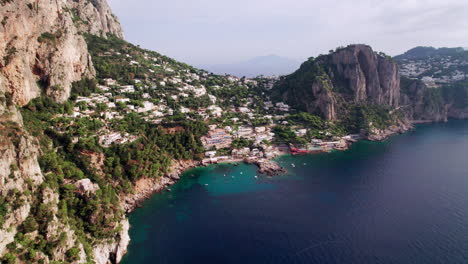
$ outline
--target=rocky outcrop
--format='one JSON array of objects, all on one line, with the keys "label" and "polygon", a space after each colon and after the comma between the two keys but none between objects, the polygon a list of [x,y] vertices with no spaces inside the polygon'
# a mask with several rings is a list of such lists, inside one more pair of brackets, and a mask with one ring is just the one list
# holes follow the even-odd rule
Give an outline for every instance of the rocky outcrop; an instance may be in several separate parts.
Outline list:
[{"label": "rocky outcrop", "polygon": [[401,87],[402,87],[401,98],[401,107],[409,119],[416,123],[433,122],[446,122],[449,118],[458,119],[464,119],[468,118],[468,108],[466,102],[468,102],[468,92],[466,88],[462,87],[454,87],[428,88],[422,81],[413,79],[402,78]]},{"label": "rocky outcrop", "polygon": [[[78,248],[78,260],[72,263],[85,263],[87,258],[83,245],[78,242],[73,230],[58,215],[59,196],[57,190],[47,189],[41,191],[39,187],[45,180],[37,159],[41,154],[38,140],[30,135],[24,128],[21,113],[17,110],[16,105],[22,106],[42,94],[46,94],[59,103],[68,100],[72,83],[85,77],[93,77],[95,73],[84,37],[80,33],[98,34],[102,36],[109,34],[122,38],[123,34],[120,25],[111,12],[105,0],[59,0],[16,0],[14,1],[0,1],[0,151],[0,205],[6,209],[5,215],[0,215],[0,258],[7,252],[6,246],[14,241],[18,231],[24,232],[23,224],[30,217],[38,203],[46,204],[52,219],[48,222],[46,240],[54,245],[60,234],[67,233],[67,238],[50,252],[50,257],[41,252],[37,252],[36,256],[48,262],[54,260],[69,262],[66,255],[67,251],[74,247]],[[114,255],[110,259],[120,260],[128,243],[128,224],[125,220],[122,224],[123,228],[118,238],[110,243],[103,243],[103,247],[109,246],[108,255]],[[37,235],[37,231],[25,234],[33,239]]]},{"label": "rocky outcrop", "polygon": [[200,166],[200,162],[195,161],[191,160],[173,160],[170,168],[168,173],[162,177],[154,178],[144,178],[137,180],[134,186],[134,193],[122,198],[123,202],[122,206],[127,213],[131,212],[137,207],[145,200],[155,193],[163,190],[169,186],[174,184],[178,180],[180,179],[180,175],[187,170],[194,167]]},{"label": "rocky outcrop", "polygon": [[258,167],[258,172],[262,174],[266,174],[268,176],[273,176],[283,174],[287,172],[286,170],[277,163],[273,161],[264,159],[260,159],[262,160],[257,160],[253,163]]},{"label": "rocky outcrop", "polygon": [[299,70],[279,81],[274,92],[291,105],[295,106],[301,110],[320,115],[328,120],[334,120],[338,118],[346,103],[384,105],[391,107],[398,107],[400,98],[400,79],[397,64],[390,58],[382,54],[378,54],[366,45],[351,45],[328,55],[323,55],[315,59],[311,58],[301,66]]},{"label": "rocky outcrop", "polygon": [[413,120],[417,123],[424,122],[443,122],[447,121],[448,117],[449,106],[443,101],[441,97],[434,93],[437,90],[431,90],[422,82],[418,80],[411,80],[406,78],[402,78],[401,83],[401,108],[409,120]]},{"label": "rocky outcrop", "polygon": [[399,91],[400,79],[397,64],[383,55],[375,53],[370,46],[364,45],[352,45],[345,48],[341,49],[330,55],[332,58],[322,62],[325,70],[335,86],[341,86],[350,92],[352,99],[357,103],[362,102],[374,104],[383,104],[396,107],[399,102]]},{"label": "rocky outcrop", "polygon": [[412,124],[408,122],[401,122],[398,124],[389,126],[388,128],[384,129],[377,129],[375,128],[365,134],[364,136],[367,140],[374,141],[383,141],[394,135],[401,134],[405,133],[413,128]]},{"label": "rocky outcrop", "polygon": [[37,144],[37,140],[29,135],[23,128],[23,122],[20,114],[15,107],[1,102],[5,100],[4,95],[0,94],[0,192],[0,196],[4,201],[6,212],[5,216],[0,218],[0,257],[4,254],[6,249],[6,245],[12,242],[19,226],[25,221],[29,214],[31,207],[30,202],[33,198],[30,190],[35,190],[43,181],[43,176],[37,161],[40,152]]},{"label": "rocky outcrop", "polygon": [[107,243],[103,243],[95,245],[93,249],[94,260],[96,264],[114,264],[120,262],[127,251],[127,248],[130,242],[130,238],[128,232],[130,228],[130,225],[127,219],[125,219],[120,222],[121,230],[114,239]]},{"label": "rocky outcrop", "polygon": [[79,80],[85,77],[93,77],[95,73],[87,48],[86,42],[80,32],[103,35],[110,33],[119,37],[123,37],[122,30],[117,20],[112,14],[105,0],[82,1],[68,0],[57,1],[53,0],[20,0],[18,1],[2,1],[0,11],[0,78],[6,92],[11,93],[15,102],[20,105],[24,105],[44,92],[59,102],[63,102],[68,99],[72,82]]},{"label": "rocky outcrop", "polygon": [[73,0],[68,0],[75,23],[80,31],[100,36],[106,38],[108,34],[115,36],[122,39],[124,38],[123,30],[116,16],[112,12],[106,0],[79,1]]}]

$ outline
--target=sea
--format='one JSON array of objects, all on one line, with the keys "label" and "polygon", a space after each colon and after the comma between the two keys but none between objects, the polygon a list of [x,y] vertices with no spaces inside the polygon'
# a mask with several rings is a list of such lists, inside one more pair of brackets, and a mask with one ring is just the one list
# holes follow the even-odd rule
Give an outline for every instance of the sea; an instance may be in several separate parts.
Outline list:
[{"label": "sea", "polygon": [[131,231],[131,242],[122,264],[152,263],[163,264],[230,264],[331,263],[362,264],[369,263],[436,264],[468,264],[468,121],[451,121],[439,124],[420,125],[414,130],[402,135],[395,136],[384,142],[358,142],[346,151],[312,155],[282,156],[276,160],[289,171],[286,175],[271,177],[258,174],[255,166],[244,164],[222,164],[193,169],[184,173],[180,181],[167,191],[155,195],[130,215]]}]

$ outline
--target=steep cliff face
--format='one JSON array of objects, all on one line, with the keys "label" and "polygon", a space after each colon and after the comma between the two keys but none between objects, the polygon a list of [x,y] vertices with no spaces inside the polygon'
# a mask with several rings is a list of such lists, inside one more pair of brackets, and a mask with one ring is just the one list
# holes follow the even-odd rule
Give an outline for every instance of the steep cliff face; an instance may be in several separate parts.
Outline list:
[{"label": "steep cliff face", "polygon": [[80,31],[103,37],[106,38],[108,33],[122,39],[124,38],[123,30],[116,16],[112,12],[106,0],[78,1],[80,0],[68,0],[69,6],[71,6],[71,10],[75,23]]},{"label": "steep cliff face", "polygon": [[401,87],[401,106],[408,118],[417,122],[444,122],[451,118],[456,119],[464,119],[468,118],[468,89],[464,84],[444,86],[439,88],[428,88],[422,81],[415,79],[402,78]]},{"label": "steep cliff face", "polygon": [[44,92],[59,102],[63,102],[69,97],[71,83],[86,77],[93,77],[95,73],[87,48],[86,42],[79,32],[104,35],[108,33],[123,37],[121,27],[114,17],[105,1],[47,0],[23,0],[19,1],[2,1],[0,11],[0,77],[4,85],[4,91],[12,94],[15,102],[19,105],[23,105]]},{"label": "steep cliff face", "polygon": [[312,59],[303,64],[299,70],[292,74],[283,78],[278,84],[275,92],[281,96],[286,102],[308,112],[320,115],[329,120],[336,120],[346,104],[366,104],[385,105],[391,107],[398,107],[400,95],[400,79],[397,64],[384,55],[375,53],[368,45],[352,45],[335,51],[331,54]]},{"label": "steep cliff face", "polygon": [[12,242],[19,226],[25,221],[29,214],[31,207],[31,202],[34,198],[31,192],[37,189],[37,186],[43,182],[43,176],[37,161],[40,152],[35,139],[22,129],[23,123],[21,116],[14,106],[6,104],[4,95],[0,94],[0,180],[0,205],[2,208],[0,216],[0,257],[4,253],[6,245]]},{"label": "steep cliff face", "polygon": [[[0,2],[0,169],[0,259],[7,253],[23,257],[22,263],[36,263],[40,258],[47,263],[54,260],[70,263],[85,263],[91,259],[99,259],[101,263],[111,262],[111,259],[120,259],[128,242],[128,222],[122,221],[122,232],[109,245],[103,241],[100,246],[105,248],[110,245],[108,252],[96,256],[85,252],[84,244],[80,242],[77,233],[58,212],[60,200],[58,188],[45,187],[47,175],[41,171],[38,160],[42,153],[38,139],[25,129],[21,113],[17,109],[17,105],[22,106],[44,93],[58,102],[63,102],[68,99],[72,82],[77,81],[85,77],[93,77],[95,73],[85,40],[80,33],[98,34],[104,36],[109,33],[123,38],[121,27],[111,12],[105,0],[84,1],[72,0],[9,0]],[[21,247],[19,241],[38,241],[39,239],[53,246],[46,252],[37,248],[33,254],[24,243]],[[42,234],[38,234],[36,226],[44,224]],[[42,216],[47,217],[42,224],[38,219]],[[6,246],[15,245],[15,250]],[[25,254],[30,257],[24,262]]]},{"label": "steep cliff face", "polygon": [[355,102],[364,102],[378,104],[385,104],[391,106],[397,106],[399,94],[399,77],[397,64],[385,57],[374,52],[371,47],[364,45],[353,45],[338,51],[331,55],[331,62],[325,65],[327,73],[331,76],[332,82],[336,85],[348,86],[347,88],[351,90]]},{"label": "steep cliff face", "polygon": [[443,122],[448,120],[448,106],[444,101],[441,95],[439,95],[437,90],[430,89],[422,82],[418,80],[411,80],[406,78],[402,78],[401,85],[401,99],[400,97],[401,107],[408,118],[416,122]]}]

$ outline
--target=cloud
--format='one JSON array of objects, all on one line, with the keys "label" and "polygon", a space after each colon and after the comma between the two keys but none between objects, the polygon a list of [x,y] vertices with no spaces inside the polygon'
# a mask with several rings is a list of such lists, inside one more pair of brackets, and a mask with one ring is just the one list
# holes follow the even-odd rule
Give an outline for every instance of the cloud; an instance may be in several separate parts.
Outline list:
[{"label": "cloud", "polygon": [[288,57],[302,59],[325,52],[335,47],[352,43],[368,43],[376,49],[395,55],[417,45],[452,46],[468,46],[468,1],[450,0],[281,0],[176,0],[169,1],[140,0],[108,0],[123,24],[128,40],[193,64],[227,63],[272,53]]}]

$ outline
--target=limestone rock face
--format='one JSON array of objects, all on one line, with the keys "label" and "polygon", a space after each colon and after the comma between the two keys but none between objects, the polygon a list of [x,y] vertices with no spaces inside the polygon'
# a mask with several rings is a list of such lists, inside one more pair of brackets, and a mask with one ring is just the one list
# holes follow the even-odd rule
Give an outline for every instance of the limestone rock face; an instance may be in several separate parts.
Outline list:
[{"label": "limestone rock face", "polygon": [[80,32],[95,34],[104,36],[108,33],[123,37],[122,30],[117,20],[112,14],[105,0],[95,0],[91,1],[83,0],[20,0],[1,2],[0,7],[0,78],[3,83],[4,91],[12,94],[15,102],[20,105],[26,104],[32,99],[44,92],[58,102],[63,102],[69,98],[71,83],[86,77],[93,77],[95,73],[87,47],[86,42]]},{"label": "limestone rock face", "polygon": [[[53,217],[48,226],[46,238],[52,244],[62,232],[68,233],[68,237],[64,244],[55,248],[50,259],[41,252],[36,252],[48,262],[54,260],[66,261],[66,252],[74,245],[78,246],[80,258],[76,263],[86,263],[86,256],[83,245],[78,242],[73,230],[58,217],[59,194],[56,190],[46,189],[41,194],[39,186],[44,182],[44,176],[39,165],[38,158],[41,154],[38,140],[29,134],[24,127],[22,117],[16,106],[22,106],[42,94],[46,94],[58,102],[65,102],[70,94],[72,82],[80,80],[84,77],[94,77],[95,71],[82,33],[96,34],[105,37],[109,33],[123,39],[122,30],[117,20],[112,14],[105,0],[12,0],[10,1],[0,1],[0,197],[5,198],[6,214],[0,221],[0,258],[7,252],[6,245],[14,241],[18,229],[31,214],[32,205],[37,203],[38,196],[43,198],[40,202],[47,204]],[[125,220],[118,240],[109,242],[109,251],[102,254],[113,255],[110,259],[121,259],[128,242],[128,224]],[[27,234],[33,237],[38,234]]]},{"label": "limestone rock face", "polygon": [[387,57],[374,51],[368,45],[353,45],[340,49],[328,55],[323,55],[315,59],[311,59],[302,65],[298,71],[282,79],[277,85],[276,89],[280,96],[291,105],[308,112],[320,115],[329,120],[335,120],[340,109],[345,103],[360,103],[384,105],[398,108],[400,96],[400,78],[397,64]]},{"label": "limestone rock face", "polygon": [[107,37],[107,34],[111,34],[119,38],[123,39],[124,37],[123,31],[121,26],[116,16],[112,12],[106,0],[79,1],[73,0],[68,0],[70,6],[71,6],[77,21],[77,26],[80,31],[89,33],[94,35],[98,35],[103,37]]},{"label": "limestone rock face", "polygon": [[430,91],[424,83],[418,80],[414,80],[402,79],[402,91],[400,100],[401,102],[401,107],[409,119],[418,122],[443,122],[447,121],[449,114],[449,106],[444,102],[431,100]]},{"label": "limestone rock face", "polygon": [[355,102],[368,102],[376,104],[385,104],[391,106],[397,106],[399,101],[399,85],[400,81],[397,64],[385,57],[374,52],[371,47],[364,45],[353,45],[332,54],[331,62],[328,66],[328,72],[334,72],[337,79],[341,79],[340,81],[336,80],[335,83],[340,82],[347,83],[349,87],[353,92]]},{"label": "limestone rock face", "polygon": [[[0,227],[0,257],[4,254],[7,245],[13,241],[18,228],[27,218],[30,212],[32,196],[27,190],[37,188],[43,181],[43,177],[37,160],[40,153],[36,138],[32,137],[24,130],[21,116],[14,106],[10,106],[0,103],[0,197],[5,198],[7,203],[7,213],[4,218],[4,223]],[[21,199],[24,202],[18,203]]]},{"label": "limestone rock face", "polygon": [[130,225],[127,219],[125,219],[120,222],[122,228],[120,233],[115,237],[112,242],[108,243],[100,244],[94,246],[93,249],[94,260],[96,264],[111,264],[120,262],[127,251],[127,248],[130,242],[130,238],[128,233]]},{"label": "limestone rock face", "polygon": [[422,82],[423,81],[403,78],[402,81],[401,106],[408,118],[416,122],[446,122],[449,118],[458,119],[468,119],[468,106],[464,103],[454,102],[454,100],[459,99],[458,100],[466,98],[466,94],[458,95],[463,98],[443,98],[437,94],[438,90],[434,90],[434,88],[429,88]]},{"label": "limestone rock face", "polygon": [[79,191],[85,194],[95,194],[99,189],[99,185],[94,183],[89,179],[83,179],[76,182],[75,185],[78,190]]}]

